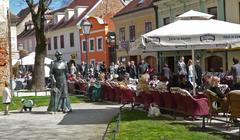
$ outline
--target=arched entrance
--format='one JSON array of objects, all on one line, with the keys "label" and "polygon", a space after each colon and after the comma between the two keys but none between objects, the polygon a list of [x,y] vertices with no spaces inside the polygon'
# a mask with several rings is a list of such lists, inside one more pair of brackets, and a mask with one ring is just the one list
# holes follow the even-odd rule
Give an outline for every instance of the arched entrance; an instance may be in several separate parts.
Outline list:
[{"label": "arched entrance", "polygon": [[155,72],[157,72],[156,63],[156,58],[152,56],[147,56],[145,59],[148,64],[153,68],[154,68]]},{"label": "arched entrance", "polygon": [[205,67],[207,71],[212,72],[223,72],[223,58],[219,56],[210,56],[206,58],[205,59]]}]

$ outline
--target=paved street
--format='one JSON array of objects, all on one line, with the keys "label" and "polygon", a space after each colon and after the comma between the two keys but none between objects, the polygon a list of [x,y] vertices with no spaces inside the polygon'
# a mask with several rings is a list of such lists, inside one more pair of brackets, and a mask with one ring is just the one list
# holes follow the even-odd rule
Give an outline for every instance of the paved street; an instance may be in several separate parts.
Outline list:
[{"label": "paved street", "polygon": [[58,140],[67,139],[94,140],[98,140],[102,139],[102,137],[107,127],[107,123],[111,120],[113,116],[117,114],[119,110],[119,105],[114,105],[103,103],[81,103],[72,105],[73,109],[73,112],[68,114],[59,113],[55,114],[47,114],[45,107],[34,108],[32,113],[21,113],[14,111],[9,115],[5,117],[1,111],[0,118],[0,139],[6,139],[10,140],[23,139],[45,140],[54,139]]}]

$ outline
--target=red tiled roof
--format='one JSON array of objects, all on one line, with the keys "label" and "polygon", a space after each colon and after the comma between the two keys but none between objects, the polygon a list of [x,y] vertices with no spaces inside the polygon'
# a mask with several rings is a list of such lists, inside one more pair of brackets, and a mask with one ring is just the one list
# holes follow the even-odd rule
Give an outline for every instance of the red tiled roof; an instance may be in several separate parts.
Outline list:
[{"label": "red tiled roof", "polygon": [[154,0],[143,0],[143,3],[140,3],[138,2],[142,0],[134,0],[132,1],[125,7],[116,14],[113,16],[116,17],[127,14],[134,12],[135,12],[145,9],[153,7],[153,4]]},{"label": "red tiled roof", "polygon": [[79,17],[75,18],[74,16],[70,19],[67,21],[65,21],[65,18],[64,18],[55,25],[51,26],[49,30],[56,30],[62,28],[74,26],[91,10],[94,6],[96,4],[100,1],[98,0],[75,0],[67,6],[64,8],[74,9],[74,7],[79,6],[86,6],[88,7]]}]

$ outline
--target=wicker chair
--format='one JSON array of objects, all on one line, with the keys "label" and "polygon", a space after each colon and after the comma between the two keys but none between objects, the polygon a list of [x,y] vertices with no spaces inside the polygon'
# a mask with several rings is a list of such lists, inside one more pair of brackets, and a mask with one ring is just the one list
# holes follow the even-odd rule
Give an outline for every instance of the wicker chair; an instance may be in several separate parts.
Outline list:
[{"label": "wicker chair", "polygon": [[[222,98],[218,97],[216,93],[212,92],[212,91],[207,89],[205,92],[206,96],[207,94],[208,100],[209,110],[210,124],[211,122],[211,117],[214,116],[218,115],[219,113],[223,113],[225,115],[227,113],[229,113],[229,103],[227,99],[228,98]],[[216,106],[216,103],[220,104],[218,105],[220,106]],[[228,119],[226,115],[226,117],[226,122]]]},{"label": "wicker chair", "polygon": [[228,102],[229,100],[229,108],[230,118],[231,120],[236,119],[240,117],[240,90],[233,90],[229,92],[227,96]]}]

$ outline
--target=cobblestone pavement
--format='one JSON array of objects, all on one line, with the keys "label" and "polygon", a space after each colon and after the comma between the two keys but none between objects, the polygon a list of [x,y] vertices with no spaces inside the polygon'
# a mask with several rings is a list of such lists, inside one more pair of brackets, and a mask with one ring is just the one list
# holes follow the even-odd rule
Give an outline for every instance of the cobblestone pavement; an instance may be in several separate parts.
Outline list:
[{"label": "cobblestone pavement", "polygon": [[46,107],[33,108],[32,113],[27,112],[23,113],[19,113],[19,111],[14,111],[10,112],[10,115],[4,116],[1,111],[0,118],[0,139],[3,140],[7,139],[8,140],[17,140],[22,139],[29,140],[27,139],[38,140],[69,140],[73,139],[84,140],[101,140],[104,133],[107,127],[108,122],[118,113],[119,109],[119,105],[115,105],[104,103],[82,103],[78,104],[72,104],[73,112],[68,114],[64,114],[59,112],[55,114],[48,114],[46,111]]}]

